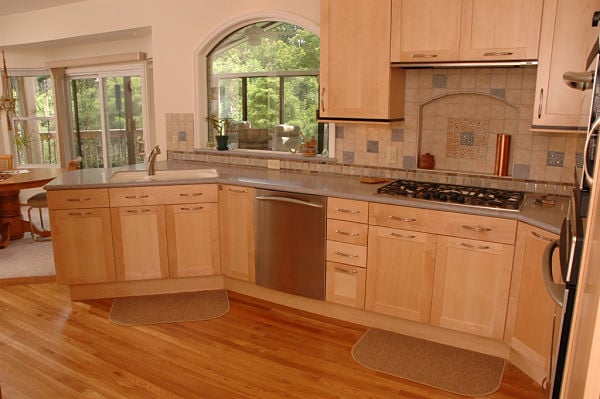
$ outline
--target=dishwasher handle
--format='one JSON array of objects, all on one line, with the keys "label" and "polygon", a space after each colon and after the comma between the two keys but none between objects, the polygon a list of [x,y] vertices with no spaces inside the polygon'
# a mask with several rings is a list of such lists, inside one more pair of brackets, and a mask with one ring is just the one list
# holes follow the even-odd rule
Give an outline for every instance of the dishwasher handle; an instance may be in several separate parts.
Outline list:
[{"label": "dishwasher handle", "polygon": [[306,206],[318,208],[323,208],[323,205],[309,202],[292,198],[276,196],[258,196],[257,195],[256,200],[264,200],[291,203]]}]

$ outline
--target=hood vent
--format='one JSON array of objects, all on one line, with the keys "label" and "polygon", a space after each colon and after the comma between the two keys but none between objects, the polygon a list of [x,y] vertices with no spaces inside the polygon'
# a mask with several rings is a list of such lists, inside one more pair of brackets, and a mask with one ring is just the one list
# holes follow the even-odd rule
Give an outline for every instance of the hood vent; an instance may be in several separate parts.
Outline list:
[{"label": "hood vent", "polygon": [[433,62],[413,63],[393,62],[391,67],[412,68],[456,68],[479,67],[521,67],[538,65],[538,61],[532,60],[534,61],[472,61],[450,62]]}]

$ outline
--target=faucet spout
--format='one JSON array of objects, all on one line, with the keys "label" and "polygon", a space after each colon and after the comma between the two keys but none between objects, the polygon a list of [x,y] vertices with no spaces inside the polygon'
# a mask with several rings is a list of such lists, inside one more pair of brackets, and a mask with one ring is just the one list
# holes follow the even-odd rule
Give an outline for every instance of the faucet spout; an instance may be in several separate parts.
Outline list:
[{"label": "faucet spout", "polygon": [[153,147],[149,154],[147,159],[148,167],[148,175],[155,175],[155,162],[157,155],[161,154],[161,151],[158,144],[157,146]]}]

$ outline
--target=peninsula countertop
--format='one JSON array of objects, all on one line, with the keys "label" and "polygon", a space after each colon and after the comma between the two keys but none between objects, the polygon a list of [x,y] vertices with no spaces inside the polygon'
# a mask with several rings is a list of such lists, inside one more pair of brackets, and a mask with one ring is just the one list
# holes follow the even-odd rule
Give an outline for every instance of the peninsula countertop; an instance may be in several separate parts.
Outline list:
[{"label": "peninsula countertop", "polygon": [[560,234],[560,228],[569,206],[569,197],[561,196],[552,196],[555,206],[542,205],[535,199],[539,194],[527,193],[519,212],[434,201],[377,194],[377,188],[387,183],[369,184],[361,183],[361,178],[357,176],[333,175],[261,168],[179,161],[161,161],[156,163],[156,170],[213,169],[218,173],[217,177],[193,179],[194,178],[153,181],[110,181],[111,176],[117,172],[145,170],[145,165],[141,164],[117,168],[87,169],[65,172],[45,186],[47,191],[58,190],[137,186],[213,183],[236,185],[299,193],[312,194],[419,208],[488,216],[519,220],[556,234]]}]

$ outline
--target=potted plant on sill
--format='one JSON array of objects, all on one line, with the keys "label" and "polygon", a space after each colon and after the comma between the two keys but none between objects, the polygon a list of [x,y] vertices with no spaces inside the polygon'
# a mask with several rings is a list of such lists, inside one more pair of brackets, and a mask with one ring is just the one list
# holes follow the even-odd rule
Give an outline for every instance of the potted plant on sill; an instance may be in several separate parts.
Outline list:
[{"label": "potted plant on sill", "polygon": [[211,114],[210,116],[205,118],[209,122],[209,127],[213,129],[217,133],[215,137],[217,144],[217,150],[228,150],[228,137],[227,133],[230,129],[232,125],[232,119],[227,117],[223,118],[220,118],[215,115]]}]

